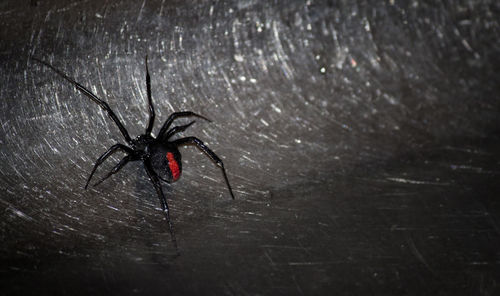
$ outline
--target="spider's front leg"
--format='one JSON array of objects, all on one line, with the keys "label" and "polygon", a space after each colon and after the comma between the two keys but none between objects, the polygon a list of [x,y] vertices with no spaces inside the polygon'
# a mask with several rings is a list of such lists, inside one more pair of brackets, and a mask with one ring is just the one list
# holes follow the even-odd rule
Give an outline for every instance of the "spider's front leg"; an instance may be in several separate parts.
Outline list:
[{"label": "spider's front leg", "polygon": [[148,59],[147,54],[145,58],[146,72],[146,80],[147,96],[148,100],[149,116],[149,120],[148,124],[146,128],[146,135],[150,135],[154,124],[155,118],[155,112],[152,100],[151,89],[151,80],[148,67]]},{"label": "spider's front leg", "polygon": [[90,99],[99,105],[103,110],[107,112],[109,117],[113,120],[119,129],[125,139],[128,143],[132,143],[132,140],[129,135],[128,132],[114,112],[109,106],[107,102],[104,101],[99,98],[93,93],[82,85],[61,71],[50,64],[37,58],[33,56],[30,58],[48,67],[63,78],[74,85],[76,88],[78,90]]},{"label": "spider's front leg", "polygon": [[190,111],[183,111],[181,112],[175,112],[170,115],[164,123],[160,130],[158,134],[157,139],[163,139],[173,121],[177,118],[182,117],[197,117],[205,120],[211,122],[211,120],[203,116]]},{"label": "spider's front leg", "polygon": [[180,126],[176,126],[167,131],[163,138],[159,139],[161,142],[166,141],[168,141],[168,139],[177,133],[185,131],[188,128],[193,124],[195,123],[195,121],[191,121],[190,123]]},{"label": "spider's front leg", "polygon": [[150,179],[154,186],[160,201],[161,206],[166,218],[168,224],[172,242],[174,245],[177,253],[179,253],[176,239],[174,230],[170,218],[170,213],[168,205],[165,197],[163,192],[160,180],[158,176],[155,172],[149,160],[147,158],[144,162],[145,168]]}]

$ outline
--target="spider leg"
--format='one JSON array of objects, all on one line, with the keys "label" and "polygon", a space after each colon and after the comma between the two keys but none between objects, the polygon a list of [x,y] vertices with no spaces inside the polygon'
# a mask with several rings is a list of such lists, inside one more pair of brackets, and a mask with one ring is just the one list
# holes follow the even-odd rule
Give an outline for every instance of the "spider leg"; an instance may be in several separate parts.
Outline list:
[{"label": "spider leg", "polygon": [[81,92],[90,99],[96,103],[104,110],[108,113],[108,115],[115,123],[118,127],[127,142],[131,144],[132,140],[129,135],[128,132],[120,121],[119,119],[106,102],[100,99],[94,94],[89,90],[79,83],[72,78],[68,76],[58,69],[46,62],[39,59],[35,57],[30,58],[50,68],[60,76],[71,83]]},{"label": "spider leg", "polygon": [[178,253],[177,243],[174,230],[170,218],[170,213],[166,198],[165,198],[160,181],[159,177],[155,172],[149,160],[144,160],[144,164],[148,175],[155,188],[156,191],[159,198],[163,213],[164,213],[168,224],[172,242],[174,245]]},{"label": "spider leg", "polygon": [[107,151],[98,158],[87,180],[86,184],[84,188],[87,189],[88,185],[94,174],[99,165],[100,165],[111,155],[119,150],[123,150],[125,152],[129,153],[133,153],[132,149],[122,144],[116,144],[112,146],[107,150]]},{"label": "spider leg", "polygon": [[190,126],[195,123],[195,121],[191,121],[191,122],[185,125],[180,126],[176,126],[169,130],[161,141],[165,141],[169,139],[172,136],[177,133],[182,132],[188,128]]},{"label": "spider leg", "polygon": [[208,156],[211,160],[215,162],[217,166],[219,166],[221,169],[228,188],[231,195],[232,199],[236,199],[235,198],[227,176],[222,160],[199,139],[195,137],[185,137],[187,138],[183,138],[173,141],[172,144],[179,146],[179,145],[188,144],[193,144],[195,145]]},{"label": "spider leg", "polygon": [[106,175],[93,185],[94,187],[98,185],[104,181],[112,175],[116,173],[124,166],[130,161],[134,159],[132,157],[131,155],[127,155],[109,172]]},{"label": "spider leg", "polygon": [[147,92],[149,111],[149,120],[148,125],[146,129],[146,133],[147,135],[151,134],[154,123],[155,117],[155,112],[154,107],[152,102],[151,89],[151,81],[149,72],[148,67],[148,62],[147,55],[145,59],[146,69],[146,82]]},{"label": "spider leg", "polygon": [[158,134],[157,138],[161,139],[163,136],[167,131],[174,120],[179,117],[188,117],[192,116],[200,118],[205,120],[211,122],[211,120],[203,116],[190,111],[183,111],[181,112],[176,112],[172,113],[164,123]]}]

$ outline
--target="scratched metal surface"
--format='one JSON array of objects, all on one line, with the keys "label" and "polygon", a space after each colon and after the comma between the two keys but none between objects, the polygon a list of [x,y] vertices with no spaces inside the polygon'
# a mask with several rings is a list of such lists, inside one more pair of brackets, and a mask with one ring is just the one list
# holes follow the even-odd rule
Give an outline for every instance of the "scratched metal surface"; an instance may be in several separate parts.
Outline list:
[{"label": "scratched metal surface", "polygon": [[[499,9],[497,1],[347,1],[79,1],[3,1],[0,5],[0,226],[1,294],[173,294],[241,295],[338,294],[408,294],[493,295],[499,292],[500,265],[499,140]],[[219,170],[194,148],[183,148],[184,170],[181,180],[170,187],[166,185],[181,256],[176,258],[154,191],[140,163],[131,164],[97,188],[82,190],[96,157],[122,138],[118,130],[100,109],[50,70],[27,59],[31,54],[48,61],[108,101],[133,136],[143,132],[147,119],[144,56],[149,55],[154,100],[158,115],[157,127],[172,111],[191,110],[213,119],[212,123],[198,121],[186,134],[198,136],[223,158],[237,198],[231,201]],[[122,157],[118,154],[97,172],[100,177]]]}]

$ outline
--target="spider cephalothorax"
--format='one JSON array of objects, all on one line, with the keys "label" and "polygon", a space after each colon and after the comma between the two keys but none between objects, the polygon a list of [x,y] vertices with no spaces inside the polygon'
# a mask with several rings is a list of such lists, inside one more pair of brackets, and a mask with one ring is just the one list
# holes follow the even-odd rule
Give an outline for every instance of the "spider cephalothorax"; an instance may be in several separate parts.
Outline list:
[{"label": "spider cephalothorax", "polygon": [[172,136],[187,129],[194,121],[184,125],[170,127],[175,119],[181,117],[197,117],[209,121],[207,118],[190,111],[185,111],[172,113],[164,123],[155,139],[152,133],[155,117],[155,113],[151,95],[151,85],[147,62],[147,56],[145,61],[146,67],[146,82],[149,112],[149,121],[145,133],[133,139],[129,136],[128,132],[115,114],[106,102],[100,99],[89,90],[59,70],[48,63],[33,57],[32,59],[41,63],[50,68],[62,77],[73,84],[77,89],[105,110],[118,127],[128,145],[118,143],[112,146],[103,154],[98,158],[87,180],[85,187],[86,189],[96,170],[109,156],[118,151],[122,151],[126,154],[116,166],[94,185],[95,186],[99,184],[112,175],[116,173],[130,161],[142,161],[149,177],[155,188],[168,223],[171,236],[176,249],[177,245],[173,228],[170,218],[169,208],[161,186],[160,180],[170,183],[178,180],[182,172],[181,154],[178,149],[179,146],[190,144],[195,145],[220,167],[231,196],[234,200],[234,196],[225,171],[223,163],[219,157],[205,145],[202,141],[195,137],[189,137],[181,138],[170,141]]}]

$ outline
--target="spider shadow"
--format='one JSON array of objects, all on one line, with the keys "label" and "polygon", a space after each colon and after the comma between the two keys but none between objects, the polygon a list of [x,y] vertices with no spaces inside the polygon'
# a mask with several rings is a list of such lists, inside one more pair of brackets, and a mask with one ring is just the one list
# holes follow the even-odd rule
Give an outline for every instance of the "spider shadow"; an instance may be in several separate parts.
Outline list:
[{"label": "spider shadow", "polygon": [[[99,195],[104,196],[109,195],[112,199],[111,206],[122,212],[119,219],[111,229],[109,246],[115,249],[112,253],[129,259],[140,258],[142,263],[170,264],[178,255],[172,243],[166,219],[162,211],[161,206],[153,186],[149,180],[142,162],[138,161],[130,163],[119,172],[92,189]],[[172,200],[173,190],[169,183],[162,182],[163,191],[168,200]],[[110,165],[104,165],[99,175],[105,174],[107,169],[118,160],[109,158]]]}]

